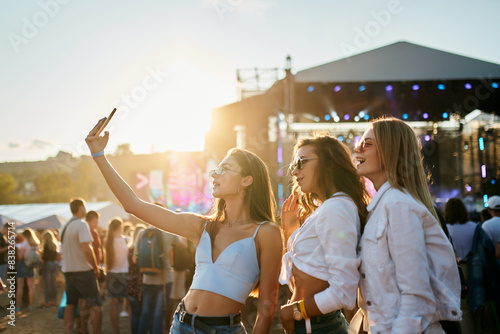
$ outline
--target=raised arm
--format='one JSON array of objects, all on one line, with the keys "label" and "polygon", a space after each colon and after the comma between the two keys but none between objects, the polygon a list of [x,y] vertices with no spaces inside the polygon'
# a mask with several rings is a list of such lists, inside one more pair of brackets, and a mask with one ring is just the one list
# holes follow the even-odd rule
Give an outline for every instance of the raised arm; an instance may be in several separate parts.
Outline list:
[{"label": "raised arm", "polygon": [[[128,184],[123,180],[103,154],[94,158],[94,160],[100,170],[112,192],[117,198],[127,212],[133,214],[139,218],[163,230],[188,238],[197,244],[201,235],[203,228],[204,218],[191,213],[176,213],[165,208],[144,201],[139,198]],[[108,142],[110,132],[106,131],[103,136],[95,136],[99,128],[105,122],[106,118],[102,118],[89,133],[86,139],[86,142],[91,152],[96,153],[104,150]]]}]

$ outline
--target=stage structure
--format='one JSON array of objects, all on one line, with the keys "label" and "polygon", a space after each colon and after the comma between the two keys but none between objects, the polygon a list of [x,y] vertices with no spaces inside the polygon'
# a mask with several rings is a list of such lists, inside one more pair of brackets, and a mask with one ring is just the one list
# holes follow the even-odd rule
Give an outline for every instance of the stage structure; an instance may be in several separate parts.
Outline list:
[{"label": "stage structure", "polygon": [[373,118],[390,115],[408,122],[421,138],[425,163],[432,174],[432,190],[437,197],[444,198],[468,196],[481,203],[485,197],[500,193],[497,149],[498,145],[500,105],[500,65],[458,55],[405,42],[399,42],[390,45],[298,72],[293,74],[291,68],[291,58],[287,58],[284,78],[277,81],[265,92],[213,110],[211,128],[206,138],[206,150],[221,160],[229,148],[236,146],[249,149],[264,159],[270,168],[274,189],[281,204],[290,191],[290,178],[286,171],[296,139],[317,130],[326,131],[336,136],[352,149]]}]

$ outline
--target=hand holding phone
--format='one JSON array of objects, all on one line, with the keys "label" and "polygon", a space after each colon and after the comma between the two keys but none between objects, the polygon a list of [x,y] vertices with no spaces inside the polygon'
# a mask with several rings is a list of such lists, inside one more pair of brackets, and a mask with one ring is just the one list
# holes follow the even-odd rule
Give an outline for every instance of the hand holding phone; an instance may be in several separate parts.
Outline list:
[{"label": "hand holding phone", "polygon": [[115,113],[116,112],[116,108],[114,108],[103,124],[96,133],[95,135],[96,137],[100,135],[101,133],[105,128],[108,124]]}]

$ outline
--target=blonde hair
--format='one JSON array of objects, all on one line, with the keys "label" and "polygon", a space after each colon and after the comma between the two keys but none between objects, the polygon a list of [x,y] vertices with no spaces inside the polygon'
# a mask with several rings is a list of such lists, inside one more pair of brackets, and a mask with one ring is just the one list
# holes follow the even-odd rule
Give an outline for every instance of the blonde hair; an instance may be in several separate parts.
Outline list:
[{"label": "blonde hair", "polygon": [[27,241],[29,245],[33,247],[37,247],[40,243],[40,242],[35,232],[30,228],[26,228],[22,233],[22,234]]},{"label": "blonde hair", "polygon": [[114,233],[122,227],[123,221],[119,218],[114,218],[109,224],[108,230],[106,236],[106,243],[105,248],[106,252],[105,257],[106,268],[111,270],[113,266],[115,261],[114,240]]},{"label": "blonde hair", "polygon": [[59,247],[56,239],[52,231],[50,230],[46,230],[42,235],[43,248],[46,249],[57,252],[59,252]]},{"label": "blonde hair", "polygon": [[391,117],[376,119],[372,124],[373,131],[377,147],[377,153],[381,169],[385,172],[385,176],[392,187],[399,190],[405,189],[413,198],[424,205],[432,214],[439,221],[436,211],[434,207],[428,187],[428,182],[427,175],[424,169],[421,151],[421,144],[417,136],[411,127],[401,120]]},{"label": "blonde hair", "polygon": [[299,202],[301,208],[299,220],[302,222],[315,211],[320,202],[320,198],[328,199],[337,191],[343,192],[349,196],[356,205],[361,224],[361,231],[362,233],[366,222],[368,214],[366,207],[368,204],[369,198],[363,178],[357,174],[357,170],[352,159],[352,154],[348,148],[336,138],[326,133],[316,133],[311,137],[303,138],[298,141],[294,148],[294,156],[301,147],[307,146],[311,146],[318,157],[318,163],[316,169],[317,176],[316,180],[320,194],[310,193],[305,194],[301,192],[295,180],[294,181],[294,191],[298,191],[300,195]]}]

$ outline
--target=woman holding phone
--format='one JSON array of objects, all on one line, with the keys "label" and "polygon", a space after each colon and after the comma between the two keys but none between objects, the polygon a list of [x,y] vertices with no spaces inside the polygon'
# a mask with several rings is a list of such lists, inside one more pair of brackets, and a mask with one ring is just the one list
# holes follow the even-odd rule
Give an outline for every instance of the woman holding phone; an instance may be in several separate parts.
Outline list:
[{"label": "woman holding phone", "polygon": [[460,305],[461,286],[454,252],[438,221],[428,188],[426,174],[424,170],[418,138],[411,127],[402,121],[394,118],[385,118],[374,121],[364,134],[355,150],[358,163],[357,170],[359,175],[366,177],[372,182],[377,192],[367,208],[370,214],[360,242],[361,266],[360,292],[365,303],[361,305],[367,312],[371,333],[444,333],[440,321],[459,321],[461,316]]},{"label": "woman holding phone", "polygon": [[193,333],[194,331],[208,333],[246,333],[240,322],[240,309],[251,292],[258,286],[258,311],[252,333],[268,333],[273,319],[277,300],[279,270],[282,253],[281,233],[274,221],[275,204],[267,168],[261,159],[251,152],[241,149],[230,150],[217,169],[210,172],[213,182],[213,195],[215,199],[212,214],[208,216],[191,213],[177,213],[139,199],[133,191],[114,169],[103,154],[110,134],[106,131],[103,136],[95,136],[106,119],[101,119],[90,132],[86,139],[94,160],[112,191],[121,203],[126,211],[151,224],[168,232],[187,238],[197,245],[196,256],[196,269],[191,288],[181,302],[174,318],[170,333]]},{"label": "woman holding phone", "polygon": [[328,135],[316,135],[298,141],[294,150],[294,162],[290,167],[296,191],[285,201],[282,210],[282,221],[287,247],[282,266],[280,282],[289,285],[293,293],[289,302],[281,308],[280,319],[286,333],[347,333],[347,324],[342,311],[355,308],[359,278],[358,267],[360,262],[356,248],[368,213],[366,209],[368,198],[362,178],[357,175],[351,152],[337,139]]}]

